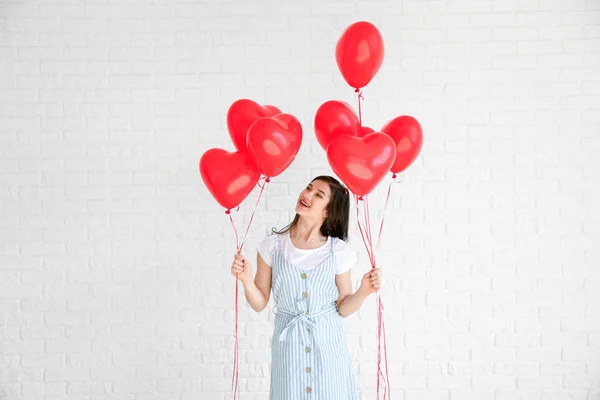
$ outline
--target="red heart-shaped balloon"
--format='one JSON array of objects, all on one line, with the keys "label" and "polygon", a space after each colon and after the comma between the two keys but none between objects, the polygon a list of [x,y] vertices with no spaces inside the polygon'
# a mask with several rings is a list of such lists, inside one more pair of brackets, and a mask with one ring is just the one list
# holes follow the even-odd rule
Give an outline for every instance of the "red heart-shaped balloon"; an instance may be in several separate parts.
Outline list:
[{"label": "red heart-shaped balloon", "polygon": [[202,156],[199,163],[199,167],[202,179],[210,192],[220,205],[229,210],[239,205],[250,193],[259,181],[260,173],[251,155],[246,152],[228,152],[222,149],[214,148],[205,152]]},{"label": "red heart-shaped balloon", "polygon": [[303,129],[302,131],[302,126],[298,119],[293,116],[293,115],[285,113],[281,113],[272,117],[277,119],[287,125],[289,132],[296,136],[299,136],[300,140],[302,139]]},{"label": "red heart-shaped balloon", "polygon": [[281,110],[276,107],[272,105],[264,105],[263,107],[266,109],[269,114],[269,116],[273,116],[281,113]]},{"label": "red heart-shaped balloon", "polygon": [[319,107],[315,115],[314,126],[316,137],[321,146],[325,151],[333,138],[346,134],[353,136],[358,136],[360,125],[358,117],[350,105],[344,102],[332,100],[324,103]]},{"label": "red heart-shaped balloon", "polygon": [[274,177],[282,173],[292,162],[299,151],[302,140],[302,129],[301,125],[297,119],[291,115],[287,114],[279,114],[274,117],[268,117],[260,118],[251,125],[248,131],[247,142],[248,148],[252,155],[261,173],[268,177]]},{"label": "red heart-shaped balloon", "polygon": [[227,125],[229,133],[235,147],[239,151],[244,151],[247,149],[246,144],[246,138],[248,130],[251,124],[259,118],[273,116],[282,112],[276,107],[271,105],[263,106],[249,99],[241,99],[234,102],[230,107],[227,114]]},{"label": "red heart-shaped balloon", "polygon": [[395,161],[390,170],[393,173],[398,173],[403,171],[410,166],[419,154],[422,147],[422,129],[418,121],[414,118],[410,116],[400,116],[388,121],[381,130],[392,138],[396,144],[397,152]]},{"label": "red heart-shaped balloon", "polygon": [[353,193],[359,196],[364,196],[371,192],[389,171],[396,157],[396,147],[394,142],[387,134],[375,132],[362,137],[358,137],[347,135],[342,135],[332,140],[327,149],[327,155],[328,161],[336,175],[340,178]]},{"label": "red heart-shaped balloon", "polygon": [[363,137],[371,133],[375,132],[374,129],[371,128],[366,126],[361,126],[360,129],[358,136],[361,137]]},{"label": "red heart-shaped balloon", "polygon": [[371,23],[364,21],[359,21],[346,28],[339,39],[336,48],[336,59],[338,67],[343,77],[350,86],[357,89],[364,87],[369,83],[379,70],[383,62],[384,54],[384,46],[382,36],[376,27]]}]

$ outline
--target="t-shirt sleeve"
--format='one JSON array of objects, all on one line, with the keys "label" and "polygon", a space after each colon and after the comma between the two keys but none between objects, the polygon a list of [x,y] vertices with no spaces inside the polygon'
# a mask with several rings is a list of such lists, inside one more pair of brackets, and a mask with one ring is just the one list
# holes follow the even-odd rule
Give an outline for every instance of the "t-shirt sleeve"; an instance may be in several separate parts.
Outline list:
[{"label": "t-shirt sleeve", "polygon": [[357,262],[357,257],[356,252],[349,247],[344,241],[339,240],[335,247],[336,269],[336,274],[341,274],[345,273],[355,266]]},{"label": "t-shirt sleeve", "polygon": [[273,252],[276,244],[277,236],[276,234],[271,234],[258,243],[257,248],[258,252],[266,263],[267,265],[271,266],[271,255]]}]

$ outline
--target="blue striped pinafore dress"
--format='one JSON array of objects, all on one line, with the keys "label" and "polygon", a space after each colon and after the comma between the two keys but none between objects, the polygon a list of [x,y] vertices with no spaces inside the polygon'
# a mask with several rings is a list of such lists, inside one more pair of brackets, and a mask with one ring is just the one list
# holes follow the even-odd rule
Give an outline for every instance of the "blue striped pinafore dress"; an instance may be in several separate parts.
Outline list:
[{"label": "blue striped pinafore dress", "polygon": [[272,258],[272,293],[276,307],[275,327],[272,339],[272,360],[271,369],[270,400],[358,400],[358,389],[347,347],[347,343],[341,317],[338,313],[336,303],[339,293],[336,285],[333,244],[332,237],[329,257],[319,266],[311,270],[302,270],[285,259],[281,250],[280,234]]}]

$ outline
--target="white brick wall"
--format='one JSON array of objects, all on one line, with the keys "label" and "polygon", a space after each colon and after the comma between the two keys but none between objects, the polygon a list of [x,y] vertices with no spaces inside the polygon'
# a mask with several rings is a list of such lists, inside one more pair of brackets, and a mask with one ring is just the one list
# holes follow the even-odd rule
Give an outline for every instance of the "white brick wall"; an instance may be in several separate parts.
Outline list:
[{"label": "white brick wall", "polygon": [[[596,0],[554,0],[226,1],[211,0],[3,1],[0,5],[0,400],[165,400],[230,399],[234,282],[228,271],[234,248],[232,232],[224,214],[202,185],[196,165],[203,150],[216,146],[232,149],[225,127],[225,111],[234,100],[245,96],[298,115],[305,128],[305,143],[292,168],[271,183],[248,242],[248,255],[269,228],[289,221],[293,197],[312,176],[330,171],[312,130],[312,118],[319,104],[330,99],[356,101],[336,69],[333,46],[346,25],[365,18],[381,28],[387,55],[379,75],[365,91],[364,124],[377,128],[395,115],[410,114],[421,120],[425,136],[423,154],[395,188],[379,259],[384,270],[390,365],[394,400],[599,400],[600,385],[600,2]],[[241,310],[241,389],[244,400],[267,399],[272,313],[253,314],[246,305]],[[375,306],[373,298],[345,323],[363,399],[375,399]],[[368,268],[364,250],[355,230],[350,243],[362,257],[354,278]],[[373,198],[372,210],[383,208],[381,193]]]}]

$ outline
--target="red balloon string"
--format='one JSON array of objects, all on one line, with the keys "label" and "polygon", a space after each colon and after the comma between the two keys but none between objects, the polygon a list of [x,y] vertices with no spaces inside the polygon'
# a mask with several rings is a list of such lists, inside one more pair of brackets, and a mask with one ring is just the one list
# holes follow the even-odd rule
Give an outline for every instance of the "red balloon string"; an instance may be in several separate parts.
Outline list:
[{"label": "red balloon string", "polygon": [[231,214],[230,210],[227,210],[226,213],[229,217],[230,221],[234,231],[235,236],[236,248],[237,252],[239,252],[239,244],[238,246],[239,239],[238,234],[235,223]]},{"label": "red balloon string", "polygon": [[387,195],[386,197],[384,209],[379,231],[378,236],[376,248],[378,250],[380,246],[381,237],[385,219],[386,213],[391,195],[392,183],[394,182],[398,183],[401,181],[396,181],[396,175],[394,172],[388,186]]},{"label": "red balloon string", "polygon": [[[261,177],[261,178],[257,185],[260,189],[255,205],[241,242],[239,240],[238,231],[237,231],[235,223],[231,214],[231,210],[226,210],[225,212],[229,217],[232,226],[235,234],[236,242],[236,249],[239,254],[242,251],[250,228],[252,223],[259,204],[261,198],[263,194],[265,188],[265,184],[270,182],[270,179],[267,177]],[[239,211],[240,206],[238,206],[236,211]],[[264,183],[260,184],[262,180]]]},{"label": "red balloon string", "polygon": [[[389,400],[390,392],[389,371],[387,353],[387,344],[384,319],[383,314],[384,309],[382,300],[379,291],[377,291],[377,387],[377,399]],[[361,197],[355,196],[357,211],[357,222],[362,239],[368,254],[372,269],[376,268],[375,252],[379,246],[383,224],[385,217],[385,211],[381,224],[376,248],[373,247],[373,243],[371,239],[371,229],[370,214],[368,204],[368,199],[365,195],[364,201]],[[363,200],[363,204],[364,222],[361,223],[360,214],[360,201]],[[386,208],[389,201],[391,190],[390,186],[386,200]],[[383,397],[380,396],[383,387]]]},{"label": "red balloon string", "polygon": [[367,252],[371,266],[374,268],[374,260],[372,256],[371,249],[368,245],[368,242],[366,238],[365,230],[362,225],[360,219],[360,209],[359,202],[364,200],[363,199],[361,195],[360,197],[355,195],[357,218],[357,222],[361,236]]},{"label": "red balloon string", "polygon": [[[378,319],[379,323],[378,328],[378,352],[379,356],[378,379],[378,397],[379,395],[379,389],[380,379],[384,381],[384,388],[383,399],[389,398],[390,394],[390,390],[389,371],[387,355],[387,342],[385,326],[385,322],[383,316],[384,306],[378,291]],[[384,224],[386,213],[391,195],[392,182],[396,182],[396,175],[394,172],[388,186],[384,209],[377,240],[376,251],[380,247],[382,232]],[[385,366],[385,378],[381,372],[381,346],[383,340],[383,355]]]},{"label": "red balloon string", "polygon": [[361,91],[357,88],[355,91],[355,93],[357,93],[358,106],[359,120],[359,126],[362,127],[362,113],[361,100],[364,100],[364,98]]},{"label": "red balloon string", "polygon": [[[387,353],[387,344],[385,326],[383,315],[384,307],[378,291],[377,294],[377,305],[378,309],[377,313],[378,327],[378,352],[377,361],[378,365],[377,372],[377,398],[379,399],[381,389],[381,385],[383,385],[383,400],[390,399],[391,395],[389,376],[389,371]],[[382,361],[385,367],[385,375],[381,366]],[[382,349],[382,344],[383,346],[383,352]]]},{"label": "red balloon string", "polygon": [[[368,202],[368,196],[355,196],[357,211],[357,222],[361,236],[367,252],[372,269],[376,268],[375,252],[379,249],[385,217],[391,193],[391,187],[392,181],[396,182],[396,174],[393,173],[388,189],[382,218],[375,248],[373,246],[373,242],[371,232],[371,227],[370,212]],[[387,353],[387,343],[383,313],[384,306],[378,289],[377,294],[377,393],[377,399],[390,400],[390,390],[389,373]],[[362,127],[362,101],[364,98],[360,89],[356,88],[355,93],[357,93],[358,108],[359,126]],[[360,214],[360,207],[359,202],[363,202],[364,221],[361,225]],[[381,388],[383,384],[383,397],[380,398]],[[385,374],[382,368],[382,362],[384,364]]]},{"label": "red balloon string", "polygon": [[[385,360],[386,380],[387,384],[386,386],[386,390],[388,396],[387,399],[391,398],[391,390],[389,376],[389,370],[387,354],[387,342],[385,326],[385,321],[383,318],[383,310],[384,312],[383,304],[380,299],[381,316],[382,322],[383,339],[384,349]],[[385,395],[386,393],[384,393],[384,398],[385,400]]]},{"label": "red balloon string", "polygon": [[236,276],[235,306],[235,334],[234,355],[232,379],[232,383],[233,399],[237,400],[239,395],[239,280]]},{"label": "red balloon string", "polygon": [[269,178],[268,177],[264,177],[260,179],[265,181],[261,186],[259,182],[259,184],[260,190],[250,219],[247,226],[246,231],[243,238],[241,243],[240,243],[238,252],[242,252],[249,230],[252,223],[261,198],[265,188],[266,183],[270,182]]},{"label": "red balloon string", "polygon": [[381,306],[380,308],[381,301],[378,293],[377,295],[377,353],[377,397],[379,400],[380,390],[380,386],[383,375],[381,368],[381,342],[380,338],[381,338],[382,323]]},{"label": "red balloon string", "polygon": [[[235,302],[235,332],[234,355],[232,379],[232,385],[233,399],[236,400],[239,398],[239,278],[239,273],[236,279]],[[252,223],[266,184],[270,182],[269,177],[262,177],[257,185],[260,189],[252,214],[241,242],[239,242],[239,238],[235,223],[231,214],[231,210],[227,210],[226,213],[228,215],[234,231],[236,243],[236,249],[238,254],[242,252],[250,227]],[[238,207],[236,211],[239,211],[239,205]],[[264,181],[261,186],[261,181]]]},{"label": "red balloon string", "polygon": [[373,268],[375,268],[376,260],[376,255],[373,246],[372,234],[370,216],[370,210],[369,208],[368,195],[365,199],[364,203],[365,207],[364,206],[365,216],[365,223],[368,234],[367,237],[369,241],[369,246],[371,249],[372,254],[373,258]]}]

